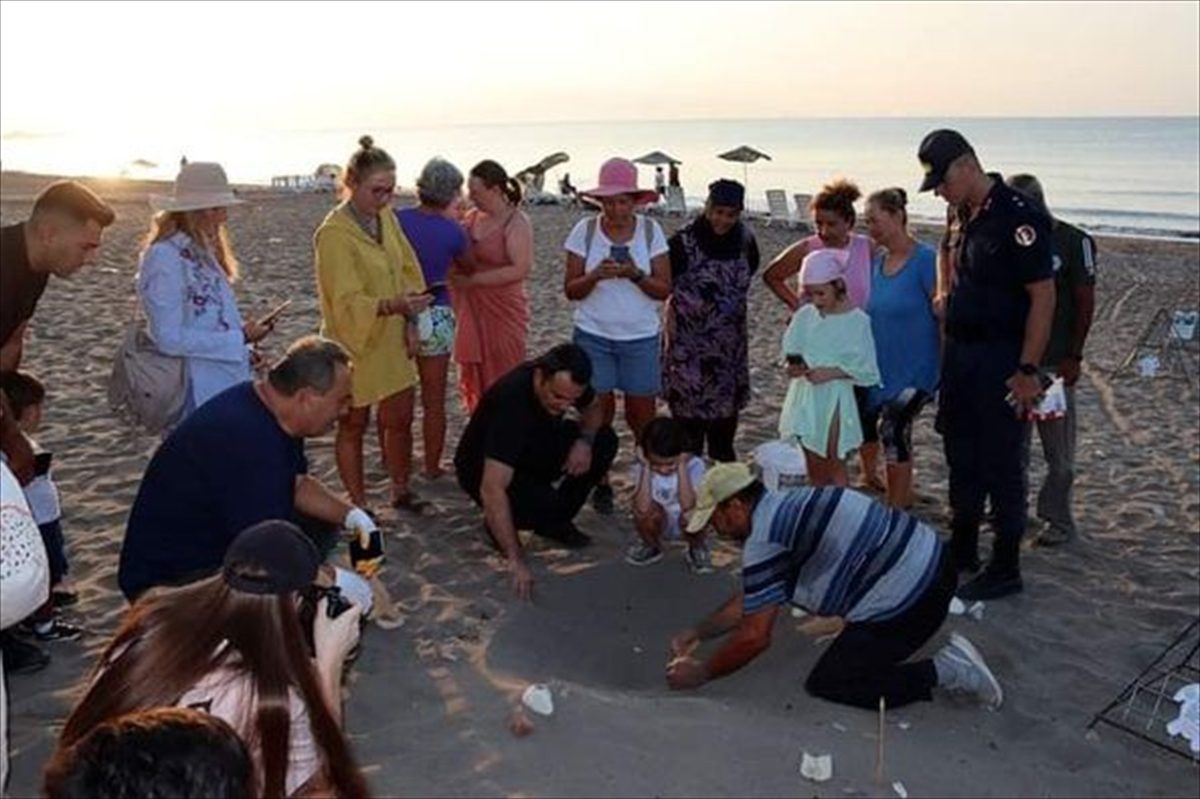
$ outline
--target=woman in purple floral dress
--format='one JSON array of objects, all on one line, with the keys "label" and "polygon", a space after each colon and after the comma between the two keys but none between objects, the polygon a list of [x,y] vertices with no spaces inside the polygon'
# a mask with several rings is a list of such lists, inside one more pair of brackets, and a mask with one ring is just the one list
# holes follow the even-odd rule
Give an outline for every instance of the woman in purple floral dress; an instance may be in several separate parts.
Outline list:
[{"label": "woman in purple floral dress", "polygon": [[759,266],[759,251],[752,231],[739,220],[744,206],[744,186],[734,181],[722,179],[710,184],[704,213],[674,234],[668,242],[673,286],[668,302],[664,342],[664,395],[673,416],[683,424],[689,440],[688,451],[702,456],[706,441],[710,458],[719,461],[737,460],[733,445],[740,411],[746,404],[750,394],[748,359],[747,297],[752,276]]}]

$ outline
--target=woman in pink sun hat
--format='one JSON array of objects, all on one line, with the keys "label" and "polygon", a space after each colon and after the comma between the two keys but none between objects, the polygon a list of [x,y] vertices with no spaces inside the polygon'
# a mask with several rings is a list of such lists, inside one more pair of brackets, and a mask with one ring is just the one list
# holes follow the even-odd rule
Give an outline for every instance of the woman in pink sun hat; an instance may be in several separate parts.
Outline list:
[{"label": "woman in pink sun hat", "polygon": [[[601,397],[605,413],[605,424],[611,425],[615,414],[614,391],[619,390],[625,395],[625,417],[636,438],[655,414],[661,371],[659,359],[660,307],[671,290],[667,240],[659,224],[635,212],[635,207],[657,201],[655,190],[638,188],[636,165],[624,158],[611,158],[601,166],[598,185],[579,194],[602,209],[600,214],[578,221],[565,243],[566,261],[564,288],[567,298],[575,303],[573,341],[587,352],[593,365],[592,387]],[[613,512],[613,492],[605,478],[594,490],[593,503],[599,513]]]}]

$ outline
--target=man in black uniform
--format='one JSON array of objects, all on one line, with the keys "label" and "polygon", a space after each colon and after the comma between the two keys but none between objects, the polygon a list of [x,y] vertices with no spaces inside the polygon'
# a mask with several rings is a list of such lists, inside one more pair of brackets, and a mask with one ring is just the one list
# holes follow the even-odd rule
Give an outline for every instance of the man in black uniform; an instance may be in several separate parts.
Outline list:
[{"label": "man in black uniform", "polygon": [[1044,390],[1039,365],[1049,336],[1055,303],[1049,218],[995,174],[984,173],[970,144],[955,130],[935,130],[924,138],[917,153],[926,174],[920,191],[933,190],[949,204],[960,208],[962,226],[953,259],[954,274],[946,309],[946,343],[943,361],[937,427],[943,437],[949,472],[952,531],[951,551],[961,571],[979,570],[978,537],[985,504],[990,498],[995,532],[992,555],[985,569],[958,590],[963,600],[996,599],[1022,590],[1018,552],[1026,524],[1025,418]]}]

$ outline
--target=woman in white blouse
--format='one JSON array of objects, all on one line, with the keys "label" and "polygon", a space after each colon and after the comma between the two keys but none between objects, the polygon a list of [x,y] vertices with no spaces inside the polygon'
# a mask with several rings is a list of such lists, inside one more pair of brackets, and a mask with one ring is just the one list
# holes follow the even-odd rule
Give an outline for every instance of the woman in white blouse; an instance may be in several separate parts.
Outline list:
[{"label": "woman in white blouse", "polygon": [[238,267],[226,229],[227,207],[242,203],[234,195],[220,164],[195,162],[183,166],[176,180],[173,194],[152,198],[151,205],[156,211],[138,269],[137,291],[148,321],[150,335],[160,353],[183,358],[187,386],[183,413],[185,417],[217,393],[251,378],[250,346],[270,333],[273,323],[243,322],[231,284],[238,278]]}]

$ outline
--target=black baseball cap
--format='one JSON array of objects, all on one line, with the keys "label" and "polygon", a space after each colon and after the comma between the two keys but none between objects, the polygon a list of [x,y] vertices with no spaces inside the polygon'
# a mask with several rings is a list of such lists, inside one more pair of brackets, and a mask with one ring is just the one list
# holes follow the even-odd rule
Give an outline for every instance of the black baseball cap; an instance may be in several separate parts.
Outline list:
[{"label": "black baseball cap", "polygon": [[965,154],[974,154],[974,150],[966,139],[956,131],[948,129],[938,129],[927,134],[919,146],[918,156],[926,175],[918,191],[922,192],[932,190],[943,182],[947,169],[956,159]]},{"label": "black baseball cap", "polygon": [[239,532],[225,553],[222,571],[223,580],[230,588],[243,593],[263,595],[279,595],[304,589],[316,578],[322,558],[313,542],[294,524],[283,520],[268,520],[256,524]]}]

